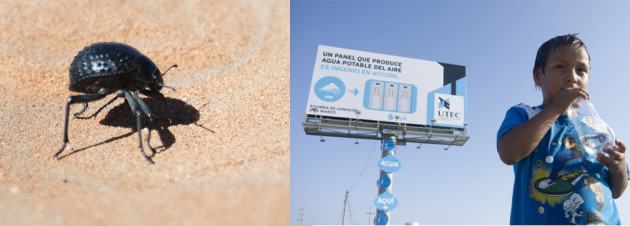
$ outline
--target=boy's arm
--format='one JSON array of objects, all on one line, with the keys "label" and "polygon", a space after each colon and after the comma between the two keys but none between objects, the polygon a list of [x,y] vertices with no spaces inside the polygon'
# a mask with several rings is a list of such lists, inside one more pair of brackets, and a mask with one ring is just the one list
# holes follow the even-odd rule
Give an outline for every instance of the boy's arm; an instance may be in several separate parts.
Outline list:
[{"label": "boy's arm", "polygon": [[610,171],[609,183],[611,187],[612,196],[616,199],[620,197],[624,192],[628,184],[628,178],[627,171],[625,170],[618,170],[614,171]]},{"label": "boy's arm", "polygon": [[547,106],[538,114],[530,120],[510,130],[499,139],[498,144],[499,154],[502,161],[507,164],[511,165],[519,161],[529,155],[551,127],[560,114],[566,111],[576,98],[581,97],[589,100],[589,94],[583,89],[575,87],[567,87],[560,90],[554,99],[545,100]]},{"label": "boy's arm", "polygon": [[519,161],[529,155],[535,148],[540,141],[551,127],[560,114],[552,108],[546,108],[530,120],[510,130],[501,137],[498,142],[498,151],[501,159],[506,165],[511,165]]}]

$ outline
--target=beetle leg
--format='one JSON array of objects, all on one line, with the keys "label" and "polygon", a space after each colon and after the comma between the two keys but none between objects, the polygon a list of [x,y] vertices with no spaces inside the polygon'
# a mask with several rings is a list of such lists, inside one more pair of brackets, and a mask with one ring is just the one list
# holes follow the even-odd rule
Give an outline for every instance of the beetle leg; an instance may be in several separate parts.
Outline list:
[{"label": "beetle leg", "polygon": [[81,116],[80,115],[84,113],[84,112],[87,108],[87,102],[85,102],[84,106],[85,106],[83,110],[74,114],[74,117],[80,119],[87,119],[95,117],[107,106],[109,105],[119,97],[121,97],[117,95],[105,104],[99,108],[99,109],[89,116],[85,117]]},{"label": "beetle leg", "polygon": [[148,162],[152,164],[154,164],[153,160],[145,153],[143,148],[142,141],[142,137],[141,132],[142,128],[141,117],[142,113],[135,98],[128,92],[126,91],[122,91],[124,92],[124,96],[131,109],[131,111],[135,114],[137,123],[137,130],[138,136],[139,150],[143,155]]},{"label": "beetle leg", "polygon": [[101,99],[107,95],[108,94],[85,94],[87,95],[68,96],[65,109],[64,128],[63,146],[54,154],[53,158],[55,159],[59,159],[58,157],[62,152],[65,148],[68,142],[69,142],[68,135],[68,129],[69,115],[70,105],[77,103],[83,102],[85,103]]},{"label": "beetle leg", "polygon": [[151,134],[152,130],[150,127],[148,130],[148,134],[146,139],[147,145],[151,151],[152,152],[151,157],[155,156],[156,152],[156,149],[152,146],[150,142],[151,138]]},{"label": "beetle leg", "polygon": [[[150,120],[152,122],[154,121],[156,116],[152,113],[151,109],[148,106],[139,96],[137,91],[132,91],[131,93],[133,98],[135,99],[140,109]],[[148,131],[148,133],[146,141],[148,146],[152,153],[151,156],[154,156],[156,152],[155,148],[152,147],[150,142],[151,134],[151,129],[149,126]],[[158,93],[158,94],[162,95],[159,93]]]},{"label": "beetle leg", "polygon": [[154,121],[156,116],[154,115],[148,106],[143,100],[139,98],[137,91],[132,91],[132,97],[135,99],[139,106],[141,111],[153,122]]},{"label": "beetle leg", "polygon": [[86,112],[86,111],[88,108],[88,104],[87,102],[83,102],[83,109],[78,112],[77,112],[72,115],[76,118],[78,118],[83,119],[87,117],[78,117],[81,115]]},{"label": "beetle leg", "polygon": [[169,109],[170,109],[169,104],[167,100],[163,94],[158,91],[152,90],[146,90],[142,89],[144,90],[139,90],[139,92],[149,97],[154,98],[158,98],[163,101],[164,106],[166,106],[162,109],[166,109],[169,113],[167,113],[169,124],[171,120],[169,112],[170,113]]}]

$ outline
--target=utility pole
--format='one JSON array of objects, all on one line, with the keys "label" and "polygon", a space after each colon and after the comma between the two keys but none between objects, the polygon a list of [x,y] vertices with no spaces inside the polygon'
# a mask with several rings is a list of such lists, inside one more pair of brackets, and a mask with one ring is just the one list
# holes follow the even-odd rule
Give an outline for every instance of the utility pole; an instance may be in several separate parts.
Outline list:
[{"label": "utility pole", "polygon": [[345,221],[345,214],[346,210],[347,202],[349,191],[346,191],[344,202],[343,211],[342,220],[341,225],[344,225]]},{"label": "utility pole", "polygon": [[304,225],[303,224],[304,216],[304,208],[300,208],[298,209],[297,218],[297,224],[300,226]]},{"label": "utility pole", "polygon": [[372,212],[372,208],[370,205],[370,208],[368,212],[366,213],[368,216],[368,224],[366,225],[372,225],[372,214],[376,213],[374,212]]}]

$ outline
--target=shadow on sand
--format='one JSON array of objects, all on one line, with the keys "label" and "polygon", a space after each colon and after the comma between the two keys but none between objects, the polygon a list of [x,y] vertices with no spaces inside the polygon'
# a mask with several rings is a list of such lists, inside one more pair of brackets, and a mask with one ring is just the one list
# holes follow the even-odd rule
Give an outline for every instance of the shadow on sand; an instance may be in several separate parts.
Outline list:
[{"label": "shadow on sand", "polygon": [[[170,148],[176,141],[175,136],[169,130],[169,126],[180,125],[185,125],[194,124],[212,133],[213,131],[197,123],[200,117],[199,111],[194,107],[180,100],[171,98],[160,99],[150,98],[143,98],[143,100],[149,107],[157,117],[154,121],[150,121],[146,116],[142,115],[142,124],[143,128],[148,128],[149,132],[145,140],[143,145],[148,146],[152,154],[148,156],[152,157],[157,153],[163,152]],[[101,142],[77,149],[59,158],[59,160],[87,149],[111,142],[120,139],[130,136],[137,132],[136,119],[132,113],[130,108],[126,102],[116,106],[109,111],[105,117],[100,122],[100,124],[109,126],[131,128],[130,132],[110,138]],[[151,144],[152,130],[156,130],[162,144],[154,148]]]}]

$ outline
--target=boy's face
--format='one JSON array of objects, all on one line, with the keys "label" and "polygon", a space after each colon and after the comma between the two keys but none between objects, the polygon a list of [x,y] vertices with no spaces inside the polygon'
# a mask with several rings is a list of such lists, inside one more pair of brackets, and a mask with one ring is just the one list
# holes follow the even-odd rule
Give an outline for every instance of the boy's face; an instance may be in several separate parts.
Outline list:
[{"label": "boy's face", "polygon": [[534,75],[534,79],[537,86],[541,87],[545,103],[551,100],[564,88],[573,87],[588,90],[588,82],[590,70],[590,62],[585,48],[572,45],[567,45],[558,48],[552,51],[547,61],[544,72],[540,69],[537,69]]}]

